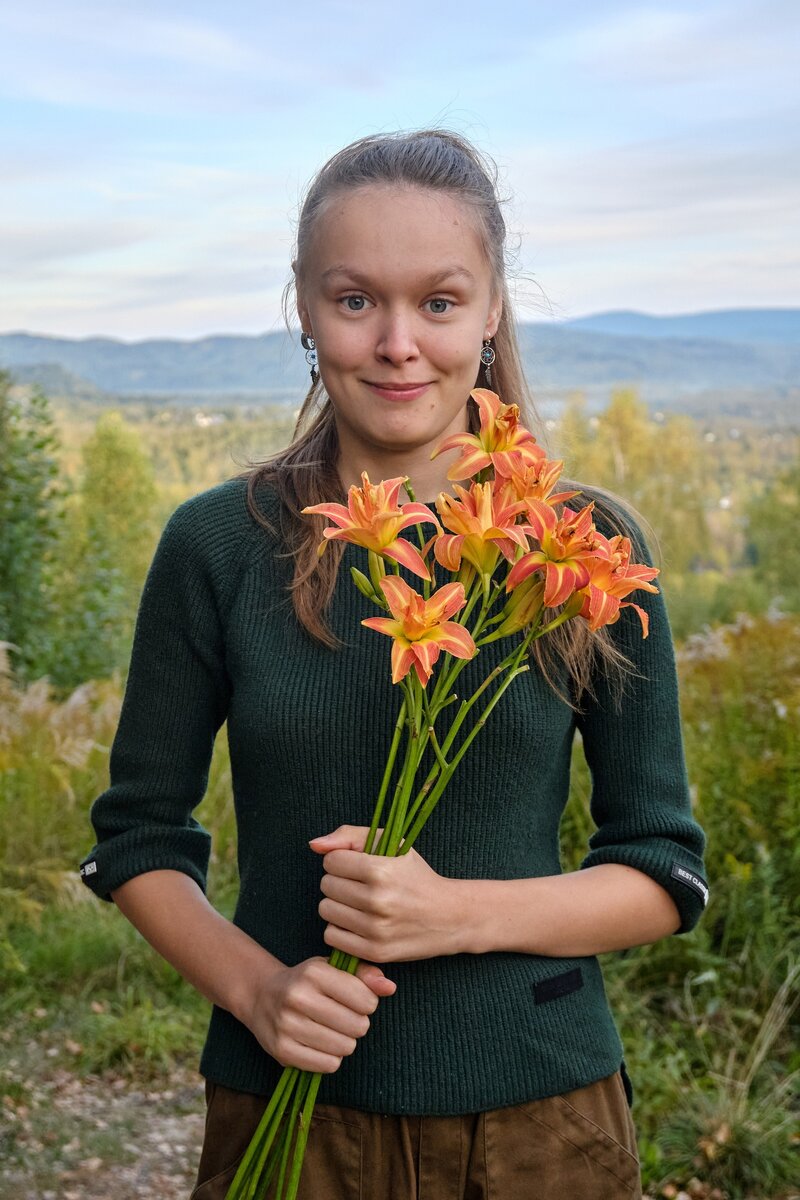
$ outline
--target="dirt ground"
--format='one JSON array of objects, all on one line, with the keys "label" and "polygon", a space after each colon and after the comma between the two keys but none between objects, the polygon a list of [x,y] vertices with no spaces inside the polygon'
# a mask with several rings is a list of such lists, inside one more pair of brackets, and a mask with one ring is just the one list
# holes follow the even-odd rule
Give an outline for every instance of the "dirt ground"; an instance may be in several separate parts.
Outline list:
[{"label": "dirt ground", "polygon": [[66,1071],[56,1071],[51,1079],[26,1090],[19,1096],[4,1094],[0,1108],[0,1197],[4,1200],[174,1200],[188,1200],[195,1181],[204,1127],[205,1107],[203,1081],[196,1073],[172,1072],[164,1081],[167,1086],[156,1090],[138,1090],[123,1078],[88,1076],[82,1080]]}]

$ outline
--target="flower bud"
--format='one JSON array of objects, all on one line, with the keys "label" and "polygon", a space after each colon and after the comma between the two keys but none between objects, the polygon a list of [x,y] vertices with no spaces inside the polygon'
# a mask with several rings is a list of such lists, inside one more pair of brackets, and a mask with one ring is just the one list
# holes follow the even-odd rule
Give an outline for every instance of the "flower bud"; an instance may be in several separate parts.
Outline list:
[{"label": "flower bud", "polygon": [[358,590],[368,599],[385,607],[385,601],[375,593],[376,591],[368,577],[356,567],[351,566],[350,571],[353,581]]},{"label": "flower bud", "polygon": [[544,580],[538,573],[528,577],[513,590],[503,610],[504,619],[498,626],[495,632],[496,636],[506,636],[530,626],[540,614],[543,606]]}]

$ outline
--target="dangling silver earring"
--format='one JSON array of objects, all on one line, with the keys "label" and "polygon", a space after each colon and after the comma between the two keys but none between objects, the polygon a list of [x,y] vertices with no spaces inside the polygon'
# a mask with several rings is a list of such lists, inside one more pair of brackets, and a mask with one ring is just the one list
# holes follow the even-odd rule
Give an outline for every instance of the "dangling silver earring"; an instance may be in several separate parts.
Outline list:
[{"label": "dangling silver earring", "polygon": [[486,381],[489,388],[492,389],[492,383],[490,367],[495,362],[496,356],[495,351],[491,345],[491,339],[485,339],[483,347],[480,354],[480,360],[484,366]]},{"label": "dangling silver earring", "polygon": [[318,358],[315,340],[312,336],[303,331],[301,337],[301,343],[306,351],[305,358],[310,367],[312,386],[315,386],[319,378],[319,374],[317,370]]}]

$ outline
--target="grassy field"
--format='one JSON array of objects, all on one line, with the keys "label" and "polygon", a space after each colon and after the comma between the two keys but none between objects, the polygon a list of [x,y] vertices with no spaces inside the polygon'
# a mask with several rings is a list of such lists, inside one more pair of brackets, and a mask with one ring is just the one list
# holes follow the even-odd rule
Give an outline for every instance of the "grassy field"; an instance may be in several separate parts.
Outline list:
[{"label": "grassy field", "polygon": [[[800,1055],[793,1015],[798,993],[800,831],[800,621],[786,617],[742,618],[684,642],[679,657],[687,752],[696,811],[709,836],[708,863],[712,899],[701,923],[693,933],[604,958],[604,970],[636,1091],[635,1110],[646,1187],[653,1198],[685,1195],[713,1200],[774,1200],[798,1194],[791,1186],[797,1159],[797,1089]],[[45,679],[21,689],[0,675],[0,760],[4,781],[0,818],[2,854],[0,937],[0,1096],[0,1195],[29,1196],[187,1196],[197,1164],[204,1106],[197,1064],[210,1008],[112,907],[97,901],[79,881],[74,865],[92,842],[87,809],[107,783],[108,755],[122,698],[119,678],[85,683],[65,699],[55,699]],[[235,841],[225,727],[217,740],[207,793],[196,815],[215,835],[208,894],[219,909],[230,916],[236,892]],[[572,795],[561,827],[564,869],[576,867],[591,829],[586,766],[576,746]],[[106,1172],[114,1170],[113,1194]]]}]

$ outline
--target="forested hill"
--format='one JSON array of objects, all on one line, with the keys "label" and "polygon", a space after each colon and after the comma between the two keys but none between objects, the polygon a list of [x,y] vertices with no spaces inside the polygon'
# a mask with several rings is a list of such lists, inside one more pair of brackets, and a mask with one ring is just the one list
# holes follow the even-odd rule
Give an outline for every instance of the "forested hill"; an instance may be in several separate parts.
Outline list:
[{"label": "forested hill", "polygon": [[[650,404],[689,409],[702,393],[711,405],[723,404],[730,411],[746,411],[755,396],[767,410],[787,414],[797,402],[800,379],[800,309],[727,310],[661,318],[635,312],[610,312],[563,322],[529,322],[519,326],[527,375],[540,397],[558,399],[571,389],[582,389],[590,400],[603,400],[612,386],[633,385]],[[282,330],[258,335],[217,335],[192,340],[152,339],[130,342],[104,337],[68,339],[23,332],[0,333],[0,364],[22,382],[37,383],[52,395],[111,402],[146,397],[193,403],[296,402],[306,389],[307,369],[297,338]]]},{"label": "forested hill", "polygon": [[800,309],[765,309],[735,309],[669,316],[652,316],[641,312],[620,310],[601,313],[565,322],[570,329],[626,336],[657,338],[699,338],[730,342],[769,343],[800,346]]}]

